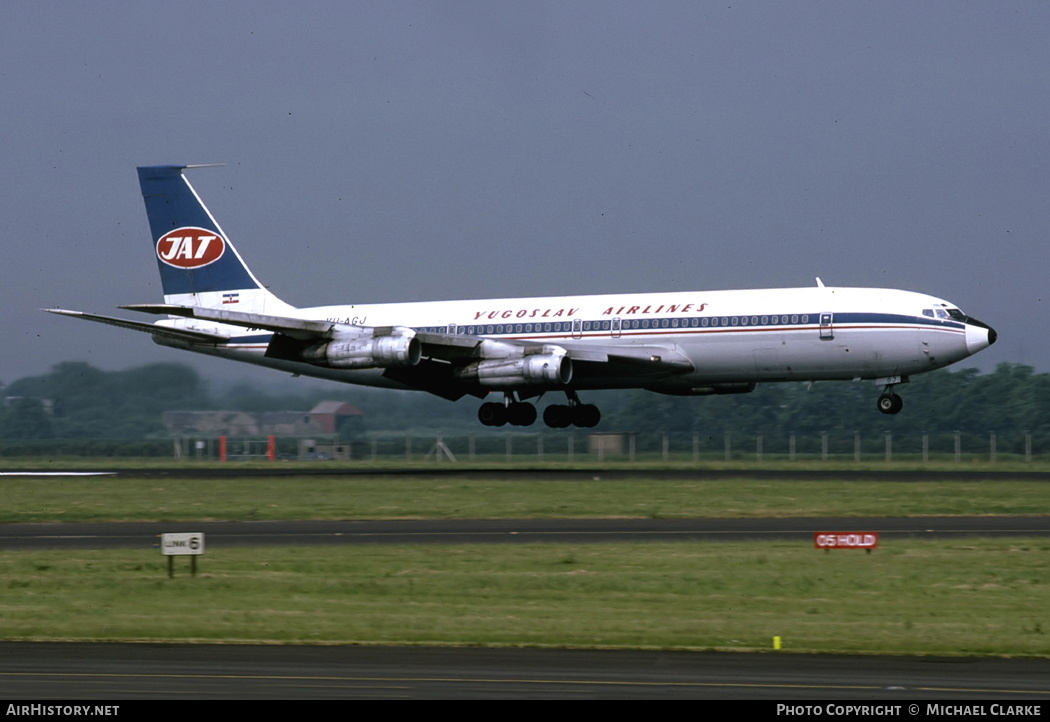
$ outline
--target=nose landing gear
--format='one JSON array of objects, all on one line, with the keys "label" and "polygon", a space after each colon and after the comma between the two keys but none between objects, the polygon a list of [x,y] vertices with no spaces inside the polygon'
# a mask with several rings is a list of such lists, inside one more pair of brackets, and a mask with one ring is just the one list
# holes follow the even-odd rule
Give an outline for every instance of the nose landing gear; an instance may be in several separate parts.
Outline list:
[{"label": "nose landing gear", "polygon": [[887,391],[880,395],[877,401],[877,405],[880,412],[892,415],[899,413],[903,406],[903,401],[900,396],[891,392]]},{"label": "nose landing gear", "polygon": [[880,379],[876,382],[884,382],[885,384],[882,394],[878,397],[877,406],[880,412],[890,415],[894,415],[900,412],[903,406],[903,402],[900,396],[893,391],[895,385],[899,383],[906,383],[909,377],[903,376],[892,377]]}]

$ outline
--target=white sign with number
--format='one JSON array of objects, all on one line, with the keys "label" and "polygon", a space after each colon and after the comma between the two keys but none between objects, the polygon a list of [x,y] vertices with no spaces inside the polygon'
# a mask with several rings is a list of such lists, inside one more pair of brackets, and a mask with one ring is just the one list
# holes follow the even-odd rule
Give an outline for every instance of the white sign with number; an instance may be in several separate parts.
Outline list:
[{"label": "white sign with number", "polygon": [[181,555],[201,555],[205,551],[204,533],[163,533],[161,544],[162,554],[166,556]]}]

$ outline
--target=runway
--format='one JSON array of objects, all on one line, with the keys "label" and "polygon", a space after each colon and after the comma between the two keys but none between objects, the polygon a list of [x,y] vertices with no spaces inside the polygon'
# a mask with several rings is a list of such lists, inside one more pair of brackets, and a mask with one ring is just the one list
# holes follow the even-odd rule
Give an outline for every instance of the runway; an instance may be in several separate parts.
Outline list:
[{"label": "runway", "polygon": [[752,479],[767,481],[881,481],[904,482],[929,481],[1025,481],[1050,482],[1050,472],[995,468],[921,469],[825,469],[809,466],[799,469],[665,469],[633,468],[629,466],[564,469],[522,466],[518,467],[461,467],[453,465],[422,469],[406,467],[382,468],[335,466],[328,462],[318,462],[310,466],[297,465],[291,466],[276,462],[270,466],[259,468],[230,463],[219,466],[198,466],[191,464],[106,470],[70,470],[0,469],[0,477],[114,476],[124,478],[229,478],[319,476],[334,478],[383,477],[391,480],[423,476],[431,479],[452,478],[479,478],[484,480],[579,481],[642,479],[653,481]]},{"label": "runway", "polygon": [[731,541],[783,539],[811,543],[813,532],[879,532],[882,539],[909,538],[956,538],[966,536],[1050,536],[1050,516],[986,516],[977,517],[887,517],[712,519],[495,519],[311,521],[72,523],[0,524],[0,550],[37,549],[148,548],[158,545],[159,534],[174,532],[204,532],[209,549],[250,545],[444,544],[503,543],[591,543],[637,541]]},{"label": "runway", "polygon": [[[178,700],[467,699],[697,699],[765,700],[771,712],[775,701],[850,700],[888,704],[898,701],[905,705],[899,716],[907,716],[907,705],[920,700],[1004,700],[1047,708],[1050,703],[1050,660],[892,657],[593,650],[324,646],[272,646],[34,643],[0,642],[0,696],[10,700]],[[119,714],[142,709],[133,705],[122,709]]]}]

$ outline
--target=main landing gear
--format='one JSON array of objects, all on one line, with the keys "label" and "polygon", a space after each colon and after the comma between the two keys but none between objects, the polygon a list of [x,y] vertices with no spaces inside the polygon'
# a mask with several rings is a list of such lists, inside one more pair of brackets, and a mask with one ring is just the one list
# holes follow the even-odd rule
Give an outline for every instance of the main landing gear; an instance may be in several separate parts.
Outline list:
[{"label": "main landing gear", "polygon": [[[590,404],[582,404],[574,391],[565,391],[569,401],[567,405],[554,404],[544,409],[543,420],[550,428],[565,428],[572,425],[582,428],[590,428],[596,426],[600,420],[600,412],[596,405]],[[512,393],[507,393],[503,403],[487,402],[480,407],[478,413],[479,422],[487,426],[502,426],[508,423],[517,426],[528,426],[536,422],[537,412],[533,404],[516,400]]]},{"label": "main landing gear", "polygon": [[502,426],[508,423],[517,426],[528,426],[535,422],[537,415],[536,407],[530,403],[513,401],[508,397],[507,402],[503,403],[486,402],[479,408],[478,415],[479,421],[485,426]]}]

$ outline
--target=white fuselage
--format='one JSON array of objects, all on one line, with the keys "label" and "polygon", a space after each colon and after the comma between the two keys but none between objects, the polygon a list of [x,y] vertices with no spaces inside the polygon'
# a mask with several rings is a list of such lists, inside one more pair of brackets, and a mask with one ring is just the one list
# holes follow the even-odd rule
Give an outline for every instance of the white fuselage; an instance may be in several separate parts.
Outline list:
[{"label": "white fuselage", "polygon": [[[694,370],[656,378],[621,373],[573,380],[572,386],[579,389],[642,387],[681,393],[710,384],[800,380],[892,379],[944,367],[989,346],[989,329],[970,325],[953,305],[929,295],[899,290],[815,286],[809,288],[602,295],[331,306],[295,309],[294,317],[371,327],[400,326],[423,332],[477,336],[498,340],[538,342],[574,349],[632,346],[664,348],[689,360]],[[383,376],[382,370],[339,370],[263,357],[271,334],[180,318],[161,323],[233,334],[229,344],[216,346],[173,345],[299,373],[367,385],[401,387]]]}]

